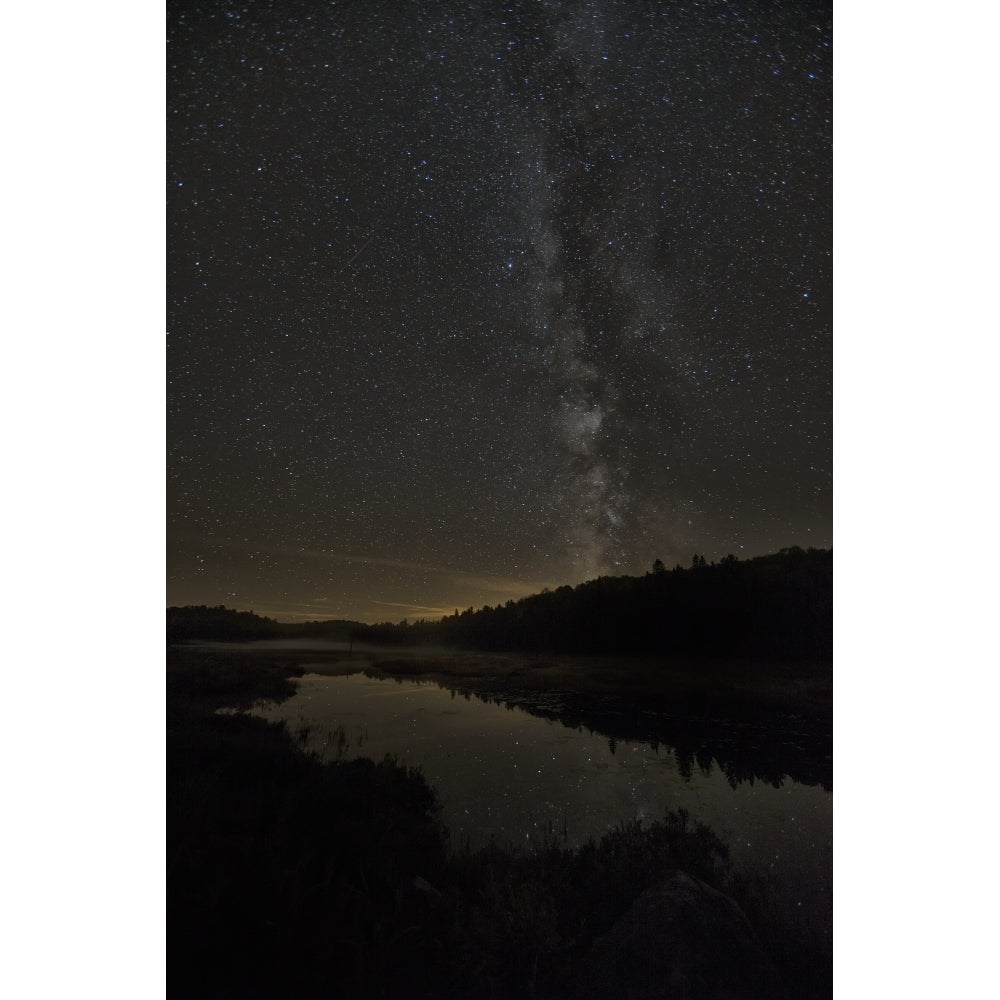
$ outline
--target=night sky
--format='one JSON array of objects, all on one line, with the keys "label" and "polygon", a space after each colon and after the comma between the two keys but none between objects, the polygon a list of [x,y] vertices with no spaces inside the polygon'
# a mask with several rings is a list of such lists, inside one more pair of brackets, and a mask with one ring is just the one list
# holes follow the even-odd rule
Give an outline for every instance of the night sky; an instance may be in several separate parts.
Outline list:
[{"label": "night sky", "polygon": [[604,575],[646,573],[655,558],[688,566],[693,555],[750,557],[791,545],[832,546],[831,9],[827,3],[773,2],[343,2],[167,3],[167,604],[224,604],[285,620],[430,618]]}]

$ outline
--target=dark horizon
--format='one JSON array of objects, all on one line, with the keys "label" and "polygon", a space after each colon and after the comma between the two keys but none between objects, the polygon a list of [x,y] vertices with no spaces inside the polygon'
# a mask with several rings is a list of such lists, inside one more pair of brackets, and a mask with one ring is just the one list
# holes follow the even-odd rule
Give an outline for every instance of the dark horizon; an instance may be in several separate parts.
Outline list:
[{"label": "dark horizon", "polygon": [[574,587],[567,585],[495,606],[459,609],[442,618],[363,623],[342,619],[287,623],[219,605],[167,608],[167,644],[193,640],[234,641],[320,639],[356,642],[375,647],[433,647],[492,652],[524,652],[636,657],[719,659],[810,665],[808,669],[828,670],[832,655],[833,551],[795,548],[744,562],[731,555],[715,564],[696,554],[690,567],[668,568],[659,560],[642,576],[603,576]]},{"label": "dark horizon", "polygon": [[[368,621],[332,615],[324,618],[307,618],[281,619],[265,613],[254,607],[231,607],[224,601],[177,604],[168,602],[167,611],[189,608],[222,608],[228,611],[257,615],[281,625],[291,626],[309,624],[383,625],[400,623],[408,625],[421,622],[435,623],[465,611],[477,611],[498,608],[507,603],[515,603],[568,587],[578,589],[602,579],[636,579],[641,575],[649,575],[655,572],[658,564],[667,572],[692,568],[691,564],[667,566],[657,558],[644,574],[608,574],[575,583],[565,583],[554,586],[547,585],[529,594],[499,602],[458,606],[437,616],[404,616],[400,618],[379,618]],[[789,546],[775,552],[764,553],[739,561],[752,562],[757,559],[771,559],[789,552],[819,552],[832,554],[832,549],[805,548],[801,546]],[[705,559],[708,567],[717,566],[722,560],[739,558],[730,553],[721,560],[709,559],[697,553],[692,559]]]}]

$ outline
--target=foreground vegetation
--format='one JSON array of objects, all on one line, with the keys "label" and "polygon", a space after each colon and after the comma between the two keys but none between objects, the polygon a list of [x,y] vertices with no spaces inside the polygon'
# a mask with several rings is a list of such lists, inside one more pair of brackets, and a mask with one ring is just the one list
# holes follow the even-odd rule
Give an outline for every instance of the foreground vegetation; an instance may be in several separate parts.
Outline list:
[{"label": "foreground vegetation", "polygon": [[294,733],[244,713],[261,699],[279,700],[293,693],[296,665],[236,650],[168,649],[168,967],[170,995],[182,997],[259,997],[343,994],[362,997],[539,997],[663,995],[664,983],[645,982],[637,969],[615,970],[607,949],[617,934],[642,932],[634,911],[649,890],[677,871],[738,900],[754,929],[739,942],[691,943],[678,959],[683,974],[672,989],[675,996],[814,997],[829,995],[830,964],[828,950],[772,910],[765,888],[736,878],[728,864],[725,847],[708,829],[677,812],[654,824],[627,823],[598,842],[572,852],[554,841],[527,855],[497,848],[452,854],[433,794],[419,774],[387,760],[324,764],[300,751]]}]

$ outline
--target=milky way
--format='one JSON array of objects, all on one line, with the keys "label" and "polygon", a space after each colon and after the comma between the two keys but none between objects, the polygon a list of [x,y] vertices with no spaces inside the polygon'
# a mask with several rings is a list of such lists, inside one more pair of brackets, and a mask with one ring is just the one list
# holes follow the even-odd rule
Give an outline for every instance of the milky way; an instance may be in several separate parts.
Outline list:
[{"label": "milky way", "polygon": [[792,544],[831,546],[831,16],[829,4],[701,2],[275,3],[168,3],[169,603],[221,603],[279,617],[399,619],[482,605],[606,573],[645,573],[655,558],[689,565],[692,554],[751,556]]}]

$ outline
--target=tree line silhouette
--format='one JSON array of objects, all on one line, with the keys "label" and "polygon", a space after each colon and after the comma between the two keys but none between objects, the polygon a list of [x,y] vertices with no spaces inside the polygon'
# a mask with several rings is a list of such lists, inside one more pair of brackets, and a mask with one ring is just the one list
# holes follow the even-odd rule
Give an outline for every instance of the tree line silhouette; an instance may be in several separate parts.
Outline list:
[{"label": "tree line silhouette", "polygon": [[668,570],[659,558],[643,576],[605,576],[574,586],[567,585],[494,607],[470,608],[436,621],[365,624],[340,620],[286,624],[245,611],[203,606],[167,608],[167,640],[172,643],[187,640],[243,641],[267,638],[321,637],[386,645],[436,644],[478,650],[596,654],[773,657],[798,660],[827,660],[832,654],[832,550],[795,547],[743,561],[730,554],[715,564],[696,554],[690,567]]},{"label": "tree line silhouette", "polygon": [[477,650],[632,655],[737,656],[827,660],[832,654],[832,550],[792,548],[742,562],[731,554],[717,563],[708,563],[702,555],[695,555],[690,568],[667,570],[659,558],[644,576],[603,576],[574,587],[568,585],[493,607],[470,608],[436,622],[372,626],[357,635],[408,644],[429,641]]},{"label": "tree line silhouette", "polygon": [[283,625],[271,619],[259,616],[250,611],[238,611],[222,606],[190,606],[168,607],[166,615],[166,631],[168,644],[192,640],[213,641],[248,641],[275,637],[286,634]]}]

